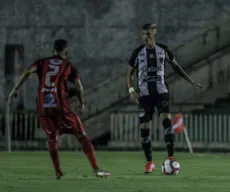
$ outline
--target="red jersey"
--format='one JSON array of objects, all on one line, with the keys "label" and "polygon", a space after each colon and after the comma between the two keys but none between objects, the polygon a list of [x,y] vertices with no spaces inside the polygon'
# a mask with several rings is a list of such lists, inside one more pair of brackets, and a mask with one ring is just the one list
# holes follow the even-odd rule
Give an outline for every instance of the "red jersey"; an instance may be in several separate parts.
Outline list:
[{"label": "red jersey", "polygon": [[74,83],[75,79],[79,79],[79,75],[77,70],[68,60],[64,59],[59,56],[53,56],[48,58],[47,58],[36,61],[33,65],[37,68],[37,73],[39,80],[39,84],[37,92],[37,108],[39,115],[44,116],[53,116],[62,115],[66,114],[73,113],[70,105],[68,99],[68,85],[67,87],[68,82]]}]

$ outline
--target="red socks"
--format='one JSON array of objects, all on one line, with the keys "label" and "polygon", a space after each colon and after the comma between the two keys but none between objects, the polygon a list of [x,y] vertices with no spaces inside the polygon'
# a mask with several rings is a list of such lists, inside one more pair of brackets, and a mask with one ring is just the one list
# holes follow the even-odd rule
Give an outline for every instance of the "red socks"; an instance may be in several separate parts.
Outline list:
[{"label": "red socks", "polygon": [[[83,135],[79,140],[82,146],[82,149],[87,157],[93,169],[98,169],[98,166],[94,150],[90,140],[86,135]],[[55,141],[49,141],[48,144],[48,148],[50,155],[51,158],[55,169],[56,175],[58,174],[63,175],[61,170],[60,165],[58,149],[58,143]]]},{"label": "red socks", "polygon": [[81,142],[82,148],[82,149],[86,155],[93,169],[98,169],[98,166],[94,150],[90,140],[89,139],[86,135],[83,135],[79,140],[80,144]]},{"label": "red socks", "polygon": [[51,158],[55,169],[56,175],[58,174],[62,175],[62,171],[61,171],[59,158],[58,149],[58,145],[56,141],[49,141],[48,144],[48,148],[50,155]]}]

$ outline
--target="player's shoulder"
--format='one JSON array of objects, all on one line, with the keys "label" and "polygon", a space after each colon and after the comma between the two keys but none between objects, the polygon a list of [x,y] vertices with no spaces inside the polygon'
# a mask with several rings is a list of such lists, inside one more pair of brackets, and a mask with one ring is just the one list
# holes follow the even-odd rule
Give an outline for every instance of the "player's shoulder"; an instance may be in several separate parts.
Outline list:
[{"label": "player's shoulder", "polygon": [[139,46],[132,51],[135,52],[137,53],[141,51],[145,46],[144,44],[143,44]]},{"label": "player's shoulder", "polygon": [[42,62],[47,60],[52,59],[52,56],[48,57],[45,57],[37,59],[36,62]]},{"label": "player's shoulder", "polygon": [[69,67],[73,70],[78,70],[78,68],[76,64],[71,61],[67,59],[65,59],[66,63],[65,61],[67,68]]},{"label": "player's shoulder", "polygon": [[132,55],[131,57],[135,58],[135,56],[136,58],[141,51],[142,51],[145,46],[144,44],[139,46],[133,50]]},{"label": "player's shoulder", "polygon": [[43,59],[45,58],[40,58],[34,61],[36,62],[33,63],[40,63],[45,60]]},{"label": "player's shoulder", "polygon": [[168,46],[164,44],[157,42],[156,41],[156,45],[162,48],[163,49],[167,50],[168,48]]},{"label": "player's shoulder", "polygon": [[65,61],[67,65],[75,67],[74,63],[71,61],[67,59],[64,59],[64,61]]}]

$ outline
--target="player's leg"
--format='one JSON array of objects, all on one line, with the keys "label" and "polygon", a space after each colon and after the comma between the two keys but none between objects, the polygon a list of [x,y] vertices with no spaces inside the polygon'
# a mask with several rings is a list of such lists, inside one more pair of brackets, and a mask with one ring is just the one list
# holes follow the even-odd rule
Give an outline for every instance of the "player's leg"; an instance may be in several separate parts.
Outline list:
[{"label": "player's leg", "polygon": [[174,135],[172,127],[171,116],[171,114],[169,113],[161,113],[160,115],[162,122],[162,124],[165,130],[164,135],[165,142],[167,147],[168,154],[168,158],[170,159],[174,159]]},{"label": "player's leg", "polygon": [[139,100],[140,104],[139,105],[139,118],[141,134],[141,144],[144,151],[145,157],[147,162],[145,168],[145,173],[149,173],[153,171],[155,168],[155,166],[152,159],[152,151],[150,133],[150,124],[152,119],[153,111],[154,113],[154,108],[152,105],[152,101],[150,97],[141,97]]},{"label": "player's leg", "polygon": [[83,152],[84,152],[88,159],[94,171],[97,176],[106,176],[111,175],[106,171],[104,171],[100,169],[99,168],[94,150],[93,146],[89,138],[86,134],[83,127],[82,123],[79,117],[75,115],[70,115],[65,117],[65,122],[66,124],[71,126],[71,130],[67,128],[62,130],[62,134],[70,134],[75,135],[82,147]]},{"label": "player's leg", "polygon": [[55,125],[54,120],[50,118],[46,117],[40,117],[40,122],[42,126],[42,127],[45,132],[47,136],[48,142],[48,148],[50,155],[50,156],[52,160],[55,171],[55,172],[57,179],[61,179],[59,178],[63,176],[63,175],[62,171],[60,167],[59,153],[58,150],[58,132],[56,128],[57,125]]},{"label": "player's leg", "polygon": [[157,96],[156,101],[157,102],[156,104],[158,111],[159,114],[162,121],[162,125],[163,125],[165,131],[164,132],[164,137],[167,148],[168,154],[168,156],[170,159],[174,159],[174,135],[172,127],[171,117],[170,110],[170,103],[169,101],[170,97],[168,93],[164,93]]}]

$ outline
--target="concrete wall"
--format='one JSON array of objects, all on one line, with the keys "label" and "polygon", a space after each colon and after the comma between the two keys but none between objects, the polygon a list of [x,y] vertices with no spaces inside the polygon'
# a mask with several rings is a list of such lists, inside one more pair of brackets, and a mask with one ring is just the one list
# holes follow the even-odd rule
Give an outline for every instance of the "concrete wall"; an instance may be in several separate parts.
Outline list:
[{"label": "concrete wall", "polygon": [[[201,0],[197,1],[191,0],[158,0],[154,1],[146,0],[64,0],[1,0],[0,13],[0,64],[3,65],[4,53],[4,45],[11,43],[23,44],[25,47],[25,66],[31,64],[35,59],[50,55],[53,40],[57,38],[65,38],[70,41],[69,57],[78,68],[81,73],[83,84],[86,88],[92,87],[97,83],[107,78],[117,74],[126,67],[127,60],[132,50],[142,42],[139,36],[139,29],[145,22],[155,22],[159,25],[158,38],[164,43],[174,46],[182,42],[186,39],[202,30],[208,25],[213,22],[226,20],[230,14],[230,2],[226,0],[213,1],[207,0]],[[35,96],[35,92],[31,91],[27,101],[27,106],[31,106]],[[26,89],[34,89],[34,84],[30,81]]]}]

